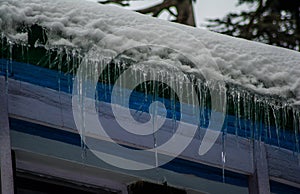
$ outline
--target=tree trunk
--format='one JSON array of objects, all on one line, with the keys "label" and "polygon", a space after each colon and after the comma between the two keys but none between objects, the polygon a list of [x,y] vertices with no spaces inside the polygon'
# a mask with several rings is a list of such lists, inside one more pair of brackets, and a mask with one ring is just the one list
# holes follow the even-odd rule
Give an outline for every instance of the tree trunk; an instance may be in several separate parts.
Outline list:
[{"label": "tree trunk", "polygon": [[176,8],[178,13],[177,17],[176,22],[192,26],[196,26],[194,16],[194,12],[192,2],[192,0],[177,0]]},{"label": "tree trunk", "polygon": [[[171,15],[175,16],[177,18],[173,21],[183,24],[192,26],[196,26],[195,21],[192,0],[165,0],[161,3],[144,9],[139,10],[135,10],[138,12],[144,14],[152,13],[153,18],[154,17],[158,17],[160,13],[164,10],[165,10],[169,11]],[[124,0],[108,0],[106,1],[100,1],[98,2],[104,4],[111,3],[115,3],[123,6],[127,6],[130,4]],[[173,13],[170,9],[171,7],[175,7],[177,11],[177,14]]]}]

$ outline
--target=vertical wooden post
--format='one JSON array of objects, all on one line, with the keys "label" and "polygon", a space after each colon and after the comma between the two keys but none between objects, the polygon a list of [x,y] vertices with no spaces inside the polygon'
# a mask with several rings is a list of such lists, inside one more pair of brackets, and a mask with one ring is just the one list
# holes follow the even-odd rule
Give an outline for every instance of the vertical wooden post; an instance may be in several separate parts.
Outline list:
[{"label": "vertical wooden post", "polygon": [[12,194],[14,193],[13,172],[12,167],[11,148],[11,144],[9,127],[8,112],[7,98],[6,89],[6,84],[4,76],[0,77],[0,154],[1,176],[1,193],[6,194]]},{"label": "vertical wooden post", "polygon": [[254,170],[254,174],[252,174],[249,178],[249,194],[270,194],[270,187],[269,180],[268,165],[267,156],[264,143],[256,141],[254,141],[254,146],[253,150],[254,154],[253,153],[254,159],[253,157]]}]

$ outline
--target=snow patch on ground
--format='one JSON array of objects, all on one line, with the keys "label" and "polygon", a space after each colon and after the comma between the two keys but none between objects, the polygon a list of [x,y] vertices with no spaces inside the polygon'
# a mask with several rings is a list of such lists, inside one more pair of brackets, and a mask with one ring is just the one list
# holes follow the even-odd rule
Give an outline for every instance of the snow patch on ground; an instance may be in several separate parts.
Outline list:
[{"label": "snow patch on ground", "polygon": [[200,71],[205,74],[207,74],[207,78],[222,79],[226,81],[235,83],[264,94],[281,96],[290,100],[297,104],[300,104],[300,53],[293,51],[218,34],[201,29],[194,28],[157,19],[113,6],[105,6],[97,3],[80,0],[53,0],[49,1],[45,0],[0,0],[0,31],[12,39],[21,39],[26,41],[26,36],[22,33],[20,33],[19,28],[25,25],[39,24],[48,29],[49,33],[49,45],[62,45],[73,46],[81,49],[86,52],[96,47],[99,52],[107,53],[113,57],[120,53],[133,47],[148,45],[156,45],[173,49],[181,53],[194,63],[197,67],[192,67],[191,71]]}]

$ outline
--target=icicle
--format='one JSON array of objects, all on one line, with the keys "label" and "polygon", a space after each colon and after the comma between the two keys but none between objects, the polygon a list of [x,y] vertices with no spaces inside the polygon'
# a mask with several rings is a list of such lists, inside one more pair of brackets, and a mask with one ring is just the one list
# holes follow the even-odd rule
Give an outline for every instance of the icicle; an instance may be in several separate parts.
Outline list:
[{"label": "icicle", "polygon": [[[282,115],[280,109],[281,111],[281,107],[277,106],[276,107],[276,114],[277,120],[276,118],[278,127],[278,133],[277,131],[278,135],[278,139],[279,143],[280,143],[280,141],[282,134],[281,136],[282,122]],[[279,145],[280,148],[280,144]]]},{"label": "icicle", "polygon": [[147,86],[147,82],[146,81],[147,77],[147,73],[143,72],[143,81],[144,85],[143,83],[144,87],[144,89],[146,104],[147,102],[148,95]]},{"label": "icicle", "polygon": [[[225,171],[226,157],[225,146],[222,145],[222,151],[221,155],[222,159],[222,182],[225,183]],[[225,141],[224,139],[223,141]],[[223,144],[225,144],[224,142]]]},{"label": "icicle", "polygon": [[164,84],[165,72],[164,71],[160,73],[160,80],[159,78],[160,85],[161,87],[159,88],[161,88],[160,93],[161,99],[160,97],[162,104],[165,104],[165,100],[164,97],[165,99],[164,90],[165,85]]},{"label": "icicle", "polygon": [[30,45],[27,45],[26,48],[26,63],[29,64],[29,51]]},{"label": "icicle", "polygon": [[[127,88],[122,88],[122,96],[127,96],[125,95],[127,91]],[[121,83],[124,83],[126,80],[126,78],[122,76],[121,79]],[[125,102],[127,101],[124,99],[123,99],[122,103],[125,107],[126,106]],[[124,62],[123,66],[123,70],[126,70],[126,65]]]},{"label": "icicle", "polygon": [[261,111],[262,103],[261,99],[259,99],[258,104],[258,120],[257,122],[259,123],[258,130],[258,134],[259,146],[262,139],[263,123],[263,115]]},{"label": "icicle", "polygon": [[121,76],[123,71],[125,71],[126,67],[125,69],[125,64],[122,62],[121,62],[118,64],[119,68],[118,66],[118,71],[119,71],[117,75],[118,79],[120,79],[119,91],[120,99],[120,105],[125,106],[125,102],[126,100],[124,99],[125,93],[124,95],[125,89],[124,87],[123,89],[124,80],[123,76]]},{"label": "icicle", "polygon": [[[86,146],[85,141],[86,143],[85,126],[85,112],[84,108],[85,106],[85,102],[84,100],[86,96],[86,89],[87,75],[88,74],[86,70],[83,73],[83,80],[79,80],[78,88],[79,96],[79,102],[81,111],[81,129],[80,133],[81,139],[81,157],[83,161],[85,161],[87,152]],[[88,62],[87,58],[86,60],[85,58],[83,63],[89,63]],[[89,64],[85,64],[87,65]]]},{"label": "icicle", "polygon": [[282,119],[282,123],[283,135],[283,139],[286,140],[286,133],[287,119],[288,107],[286,103],[285,102],[282,108],[282,116],[281,114]]},{"label": "icicle", "polygon": [[176,83],[175,77],[173,77],[173,72],[170,76],[171,89],[170,92],[171,92],[170,94],[171,98],[170,100],[171,106],[172,122],[172,127],[173,133],[175,133],[176,123],[176,106],[175,91],[172,89],[176,87],[175,85]]},{"label": "icicle", "polygon": [[234,116],[234,120],[235,136],[235,142],[237,147],[239,148],[239,140],[238,135],[239,137],[239,131],[241,127],[240,126],[240,95],[239,91],[237,91],[234,87],[230,92],[229,94],[232,99],[233,104]]},{"label": "icicle", "polygon": [[66,64],[67,70],[65,74],[67,77],[68,93],[71,93],[71,84],[72,86],[71,77],[70,79],[71,75],[71,71],[70,66],[71,60],[68,49],[66,48],[65,47],[66,57]]},{"label": "icicle", "polygon": [[62,126],[64,126],[63,113],[63,107],[61,99],[61,80],[62,74],[63,58],[63,48],[60,48],[59,55],[58,71],[58,92],[59,92],[58,94],[60,106],[60,114]]},{"label": "icicle", "polygon": [[233,103],[234,110],[235,120],[235,133],[236,139],[237,141],[238,133],[238,127],[239,129],[238,122],[238,115],[239,117],[238,112],[238,106],[237,93],[234,89],[231,94],[232,95]]},{"label": "icicle", "polygon": [[103,77],[103,81],[102,81],[104,96],[104,101],[106,102],[108,98],[108,93],[107,89],[108,81],[109,64],[106,66],[108,72],[103,71],[102,73]]},{"label": "icicle", "polygon": [[[4,44],[4,39],[5,37],[3,31],[1,34],[1,46],[2,46],[1,50],[2,58],[4,58],[4,49],[5,51]],[[3,72],[4,74],[5,69],[4,71],[4,67],[5,66],[1,65],[2,67],[1,72]]]},{"label": "icicle", "polygon": [[[154,69],[152,73],[153,73],[152,90],[153,93],[152,98],[152,103],[151,108],[152,108],[151,112],[152,116],[153,136],[154,141],[155,157],[155,166],[157,169],[158,165],[158,160],[157,143],[157,135],[155,131],[157,130],[157,112],[158,106],[157,108],[157,103],[155,103],[156,99],[157,101],[158,89],[156,80],[156,73]],[[154,102],[154,106],[153,105]]]},{"label": "icicle", "polygon": [[[121,86],[120,82],[119,85],[116,85],[116,81],[118,80],[118,75],[120,74],[119,72],[119,68],[120,64],[119,66],[119,61],[114,61],[113,72],[112,77],[112,81],[114,84],[115,85],[112,87],[117,87],[118,89],[118,94],[117,92],[118,97],[116,97],[120,99],[120,84]],[[120,100],[119,99],[118,102],[120,106],[121,104]]]},{"label": "icicle", "polygon": [[[227,115],[229,114],[227,114],[225,119],[226,125],[224,125],[222,136],[222,150],[221,154],[222,166],[222,182],[225,183],[225,173],[226,157],[226,144],[227,132],[228,120]],[[226,107],[226,113],[228,113],[228,111],[229,107],[227,105]],[[228,102],[228,99],[227,100]]]},{"label": "icicle", "polygon": [[269,106],[271,105],[267,104],[267,122],[268,128],[269,140],[273,139],[272,138],[271,127],[270,112]]},{"label": "icicle", "polygon": [[247,105],[248,109],[247,112],[249,123],[250,121],[250,136],[252,139],[253,141],[254,139],[253,135],[254,136],[253,122],[252,113],[251,105],[252,107],[251,102],[252,97],[249,93],[247,101],[248,103],[248,107]]},{"label": "icicle", "polygon": [[62,65],[62,61],[63,55],[62,57],[63,53],[61,52],[63,52],[62,48],[60,48],[58,54],[58,74],[57,78],[58,84],[58,90],[60,94],[61,88],[61,77]]},{"label": "icicle", "polygon": [[139,78],[138,80],[138,71],[136,66],[134,64],[133,68],[134,78],[135,81],[136,79],[138,83]]},{"label": "icicle", "polygon": [[194,91],[193,93],[194,87],[194,81],[195,79],[193,75],[191,75],[191,79],[189,80],[190,90],[192,92],[190,92],[192,100],[192,115],[195,115],[195,111],[196,113],[195,108],[196,104],[195,100]]},{"label": "icicle", "polygon": [[280,133],[279,135],[280,129],[280,119],[278,115],[279,114],[279,110],[275,104],[272,108],[274,118],[275,122],[276,133],[277,139],[277,143],[280,148]]},{"label": "icicle", "polygon": [[139,65],[138,71],[138,75],[139,81],[138,79],[139,83],[139,86],[138,91],[142,92],[143,89],[142,84],[143,80],[142,79],[142,71],[140,66]]},{"label": "icicle", "polygon": [[253,132],[254,132],[253,138],[255,139],[253,140],[257,140],[258,138],[258,128],[259,128],[258,124],[259,120],[258,117],[259,119],[258,110],[258,106],[257,108],[258,104],[258,100],[256,95],[254,95],[254,128],[255,128]]},{"label": "icicle", "polygon": [[[184,74],[182,81],[184,85],[185,89],[184,91],[187,91],[183,93],[185,93],[186,102],[188,106],[189,105],[191,104],[190,99],[189,83],[188,77]],[[179,92],[182,93],[184,92]],[[179,89],[178,91],[180,91]]]},{"label": "icicle", "polygon": [[94,78],[92,79],[97,80],[96,87],[95,95],[94,99],[95,99],[96,110],[100,109],[99,108],[99,93],[98,89],[99,91],[98,83],[99,75],[98,77],[99,73],[99,63],[101,63],[101,61],[95,61],[94,63],[95,67],[95,71]]},{"label": "icicle", "polygon": [[[185,78],[185,76],[181,77],[182,76],[177,77],[173,77],[174,79],[174,83],[175,83],[177,87],[177,91],[181,91],[180,92],[176,94],[179,95],[179,99],[183,99],[183,95],[188,95],[188,92],[184,92],[184,89],[188,89],[188,87],[184,88]],[[176,97],[174,94],[174,108],[176,111]],[[175,121],[177,119],[176,115],[175,117]],[[182,103],[184,102],[179,102]]]},{"label": "icicle", "polygon": [[9,63],[8,63],[6,71],[7,71],[7,78],[11,76],[13,72],[12,70],[13,56],[13,42],[9,40],[8,42],[9,46]]},{"label": "icicle", "polygon": [[25,46],[22,42],[21,47],[21,59],[23,62],[24,58],[24,46]]},{"label": "icicle", "polygon": [[[123,101],[124,99],[123,98],[124,94],[123,96],[123,89],[124,91],[123,86],[123,81],[121,80],[120,83],[119,87],[120,103],[121,106],[124,106]],[[116,79],[120,76],[121,76],[121,73],[123,69],[123,63],[121,62],[117,64],[118,73],[116,75]],[[123,79],[121,78],[119,79]]]},{"label": "icicle", "polygon": [[267,144],[268,140],[268,134],[269,122],[268,118],[269,120],[269,115],[268,117],[269,113],[268,113],[269,111],[267,101],[265,98],[263,101],[263,115],[262,113],[264,124],[264,128],[263,126],[264,132],[264,140]]},{"label": "icicle", "polygon": [[108,87],[109,89],[112,84],[111,81],[111,71],[110,73],[111,68],[111,66],[110,68],[111,62],[108,66],[107,71],[107,82],[108,80],[107,85],[108,83]]},{"label": "icicle", "polygon": [[[245,92],[243,94],[243,105],[244,109],[243,107],[244,115],[244,129],[245,127],[244,132],[245,138],[247,138],[247,134],[248,122],[246,121],[248,117],[247,110],[248,109],[247,104],[247,98],[249,94]],[[227,113],[228,115],[228,112]]]},{"label": "icicle", "polygon": [[255,121],[256,125],[256,135],[257,139],[259,142],[258,146],[259,145],[260,147],[260,143],[262,139],[262,134],[263,128],[262,124],[263,120],[262,120],[263,118],[262,117],[263,115],[261,111],[262,101],[260,98],[261,97],[256,97],[256,117]]},{"label": "icicle", "polygon": [[238,126],[238,130],[241,130],[241,109],[240,105],[241,101],[241,95],[239,91],[238,90],[236,96],[237,94],[237,114],[238,118],[237,116],[238,121],[237,119],[238,123],[237,121]]},{"label": "icicle", "polygon": [[207,102],[208,90],[207,81],[205,81],[204,86],[204,94],[202,102],[203,112],[203,121],[204,127],[207,127],[207,120],[206,118],[208,117],[206,117],[208,113],[208,107],[205,106],[207,106]]},{"label": "icicle", "polygon": [[[140,91],[144,90],[143,89],[143,85],[142,85],[144,81],[143,77],[142,72],[141,70],[137,69],[137,81],[139,84]],[[136,110],[134,114],[135,115],[137,115],[139,113],[138,117],[139,116],[141,116],[144,111],[144,102],[141,102],[139,106]]]},{"label": "icicle", "polygon": [[11,70],[12,61],[13,49],[12,51],[13,47],[13,43],[10,41],[8,41],[9,47],[9,63],[8,61],[6,70],[7,74],[7,78],[8,78],[11,72],[10,70]]},{"label": "icicle", "polygon": [[201,85],[201,81],[200,79],[196,79],[196,82],[198,93],[199,91],[198,95],[198,99],[199,105],[196,106],[199,106],[199,113],[197,114],[198,116],[198,138],[201,139],[201,129],[202,125],[201,120],[203,112],[201,101],[202,101],[202,94]]},{"label": "icicle", "polygon": [[161,80],[162,90],[161,94],[162,96],[162,100],[163,102],[161,103],[165,104],[165,85],[163,84],[164,82],[164,78],[166,77],[165,73],[167,72],[163,71],[165,72],[162,72],[161,78],[160,82]]},{"label": "icicle", "polygon": [[72,71],[71,69],[72,75],[72,79],[74,82],[74,80],[76,73],[77,66],[76,65],[76,50],[73,49],[72,52]]},{"label": "icicle", "polygon": [[295,110],[293,110],[293,126],[294,130],[295,142],[295,148],[298,161],[299,167],[300,165],[300,154],[299,135],[300,125],[299,116],[299,112],[298,112]]}]

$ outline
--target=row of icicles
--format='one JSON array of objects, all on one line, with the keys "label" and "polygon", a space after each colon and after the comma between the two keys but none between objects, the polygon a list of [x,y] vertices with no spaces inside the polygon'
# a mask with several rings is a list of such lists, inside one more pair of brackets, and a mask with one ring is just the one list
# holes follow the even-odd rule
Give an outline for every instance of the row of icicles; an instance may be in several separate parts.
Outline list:
[{"label": "row of icicles", "polygon": [[[247,90],[242,87],[237,87],[231,84],[227,84],[226,99],[227,97],[226,121],[222,130],[224,136],[231,134],[253,140],[262,141],[266,143],[291,150],[299,155],[300,151],[300,113],[298,109],[292,106],[284,100],[254,93]],[[200,79],[193,75],[175,76],[170,72],[157,69],[144,69],[134,64],[131,69],[132,77],[142,79],[141,83],[135,90],[136,93],[143,94],[143,101],[139,106],[133,107],[139,112],[149,111],[146,107],[154,100],[162,101],[167,109],[167,117],[176,122],[180,121],[179,99],[178,95],[187,95],[191,94],[190,90],[195,89],[197,94],[198,104],[193,101],[180,102],[190,105],[200,107],[199,118],[198,122],[199,128],[207,128],[209,122],[211,106],[209,84],[207,81]],[[63,92],[71,93],[73,81],[79,65],[83,60],[80,50],[64,47],[60,47],[49,49],[44,46],[30,47],[25,44],[16,44],[5,38],[2,33],[1,44],[1,59],[7,59],[6,64],[2,64],[0,72],[8,77],[13,77],[14,73],[13,65],[13,61],[17,61],[29,64],[32,64],[53,70],[58,71],[58,90],[61,91],[61,84],[67,84],[68,90]],[[118,63],[114,63],[112,59],[110,64],[105,63],[101,60],[91,60],[90,64],[106,66],[102,74],[99,78],[98,91],[95,96],[98,100],[110,102],[112,87],[122,72],[128,68],[131,64]],[[176,94],[168,85],[164,84],[164,79],[176,79],[175,85],[180,93]],[[224,180],[224,168],[226,160],[226,151],[224,146],[221,154],[223,166],[223,182]],[[145,81],[147,76],[154,72],[158,75],[156,81]],[[126,93],[126,88],[119,91],[122,96],[122,91]],[[36,55],[41,55],[36,58],[31,56]],[[62,83],[62,80],[67,80],[67,83]],[[152,96],[156,96],[155,100]]]}]

